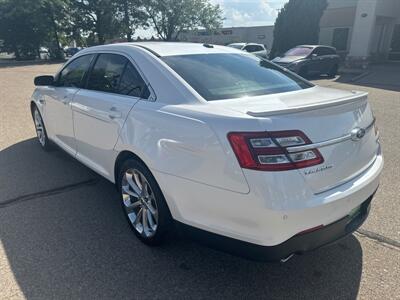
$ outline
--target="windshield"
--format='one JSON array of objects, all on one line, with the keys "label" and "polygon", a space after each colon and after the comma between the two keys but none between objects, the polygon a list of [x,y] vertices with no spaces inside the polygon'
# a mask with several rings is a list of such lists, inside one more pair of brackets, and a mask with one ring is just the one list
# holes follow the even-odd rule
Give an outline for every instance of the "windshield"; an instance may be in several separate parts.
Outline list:
[{"label": "windshield", "polygon": [[293,91],[304,89],[314,85],[285,70],[267,61],[252,55],[246,54],[238,54],[220,53],[218,54],[204,54],[188,55],[168,56],[160,58],[166,63],[197,91],[200,95],[208,101],[252,96],[272,94]]},{"label": "windshield", "polygon": [[312,52],[313,48],[309,47],[298,47],[291,49],[286,52],[284,56],[300,56],[304,57],[309,55]]},{"label": "windshield", "polygon": [[228,44],[230,45],[226,45],[229,47],[239,49],[243,49],[241,48],[245,45],[241,44]]}]

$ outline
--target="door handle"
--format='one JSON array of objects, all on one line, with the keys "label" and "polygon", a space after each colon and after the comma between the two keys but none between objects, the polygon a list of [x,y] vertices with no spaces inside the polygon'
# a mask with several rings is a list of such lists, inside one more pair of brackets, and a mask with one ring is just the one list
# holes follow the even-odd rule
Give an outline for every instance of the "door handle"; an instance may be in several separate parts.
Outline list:
[{"label": "door handle", "polygon": [[122,113],[115,108],[116,107],[111,107],[113,108],[110,108],[109,118],[113,120],[113,119],[120,118],[122,117]]},{"label": "door handle", "polygon": [[63,97],[61,101],[64,105],[70,104],[69,103],[69,99],[68,95],[67,95],[63,96]]}]

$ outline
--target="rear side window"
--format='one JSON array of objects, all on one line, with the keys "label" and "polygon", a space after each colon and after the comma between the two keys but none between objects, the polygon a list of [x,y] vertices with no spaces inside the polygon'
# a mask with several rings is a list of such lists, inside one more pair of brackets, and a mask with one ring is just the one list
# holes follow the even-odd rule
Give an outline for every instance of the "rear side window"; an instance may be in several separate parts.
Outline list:
[{"label": "rear side window", "polygon": [[125,69],[118,89],[118,93],[146,99],[150,96],[149,90],[148,90],[147,86],[136,69],[132,65],[131,63],[128,63]]},{"label": "rear side window", "polygon": [[87,71],[94,56],[95,55],[89,54],[91,55],[85,55],[77,58],[67,65],[60,73],[58,81],[58,86],[71,87],[75,87],[79,88],[83,86],[83,82],[84,76]]},{"label": "rear side window", "polygon": [[93,90],[114,93],[118,93],[118,89],[119,85],[125,66],[128,62],[126,58],[120,55],[112,54],[100,54],[97,59],[95,64],[91,72],[88,80],[88,84],[87,88]]},{"label": "rear side window", "polygon": [[214,53],[216,54],[205,54],[187,55],[167,56],[160,58],[166,63],[197,91],[202,97],[209,101],[215,100],[280,93],[304,89],[314,85],[289,72],[267,61],[249,54]]},{"label": "rear side window", "polygon": [[248,45],[243,49],[246,50],[248,52],[253,52],[262,51],[263,49],[264,48],[258,45]]},{"label": "rear side window", "polygon": [[335,50],[331,49],[332,48],[323,47],[319,47],[314,50],[313,54],[317,54],[317,56],[331,55],[336,54]]}]

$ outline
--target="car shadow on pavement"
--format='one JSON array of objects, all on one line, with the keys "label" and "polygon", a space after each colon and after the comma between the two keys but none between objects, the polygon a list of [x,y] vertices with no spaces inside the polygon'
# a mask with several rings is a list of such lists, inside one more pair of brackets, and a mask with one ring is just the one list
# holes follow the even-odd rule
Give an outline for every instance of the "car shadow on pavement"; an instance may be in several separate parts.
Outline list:
[{"label": "car shadow on pavement", "polygon": [[33,138],[11,146],[0,152],[1,181],[0,190],[0,244],[4,249],[10,270],[26,298],[56,299],[61,298],[141,298],[290,298],[326,298],[355,299],[358,293],[362,269],[362,250],[359,242],[354,236],[350,236],[332,245],[305,255],[295,257],[284,264],[253,262],[214,250],[175,235],[162,247],[152,248],[140,243],[132,233],[123,215],[114,186],[74,160],[60,150],[45,153]]}]

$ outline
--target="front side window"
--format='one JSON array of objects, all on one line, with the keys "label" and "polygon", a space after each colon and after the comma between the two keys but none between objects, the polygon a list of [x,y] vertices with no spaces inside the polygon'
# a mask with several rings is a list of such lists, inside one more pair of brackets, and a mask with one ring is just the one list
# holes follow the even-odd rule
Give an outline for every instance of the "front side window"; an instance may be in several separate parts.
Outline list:
[{"label": "front side window", "polygon": [[298,77],[267,61],[252,55],[246,54],[214,53],[216,54],[205,54],[187,55],[167,56],[160,58],[166,63],[198,92],[204,98],[209,101],[250,96],[264,95],[299,90],[311,87],[312,84]]},{"label": "front side window", "polygon": [[124,68],[128,61],[126,58],[120,55],[112,54],[100,54],[97,59],[95,64],[91,72],[88,80],[88,84],[87,88],[93,90],[114,93],[118,93],[118,88]]},{"label": "front side window", "polygon": [[69,87],[75,87],[79,88],[83,86],[83,82],[84,76],[87,71],[94,56],[95,55],[89,54],[91,55],[85,55],[77,58],[67,65],[60,73],[58,80],[58,86]]}]

